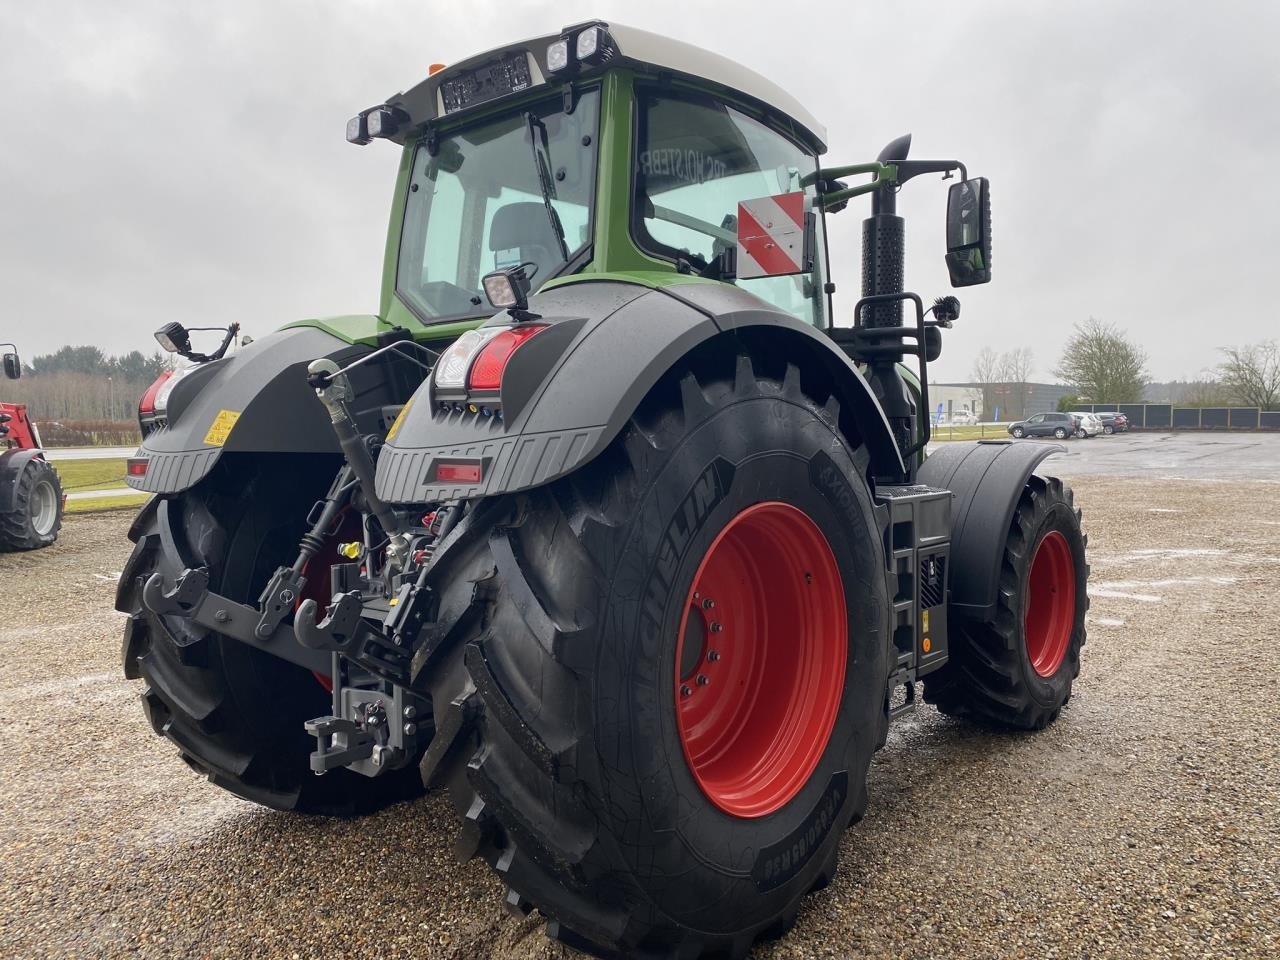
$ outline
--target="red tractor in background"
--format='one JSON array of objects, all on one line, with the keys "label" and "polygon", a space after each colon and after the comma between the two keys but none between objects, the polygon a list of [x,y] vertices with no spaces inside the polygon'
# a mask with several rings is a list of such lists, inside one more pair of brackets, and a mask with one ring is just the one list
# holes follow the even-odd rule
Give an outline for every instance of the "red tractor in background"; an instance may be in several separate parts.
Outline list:
[{"label": "red tractor in background", "polygon": [[[47,546],[55,541],[61,526],[65,499],[57,472],[44,455],[36,426],[28,417],[25,404],[0,403],[0,551],[27,550]],[[21,363],[13,344],[0,344],[10,350],[2,355],[5,379],[18,379],[21,375]]]}]

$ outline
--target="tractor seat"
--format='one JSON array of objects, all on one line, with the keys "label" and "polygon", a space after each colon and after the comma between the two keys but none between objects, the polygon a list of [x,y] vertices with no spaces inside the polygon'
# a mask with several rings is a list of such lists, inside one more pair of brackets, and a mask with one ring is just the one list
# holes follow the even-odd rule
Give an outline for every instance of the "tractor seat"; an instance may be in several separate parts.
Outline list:
[{"label": "tractor seat", "polygon": [[537,265],[536,286],[547,279],[562,262],[559,243],[545,206],[536,202],[514,202],[498,209],[494,215],[489,236],[489,249],[495,254],[495,267],[502,269],[524,262],[531,262]]}]

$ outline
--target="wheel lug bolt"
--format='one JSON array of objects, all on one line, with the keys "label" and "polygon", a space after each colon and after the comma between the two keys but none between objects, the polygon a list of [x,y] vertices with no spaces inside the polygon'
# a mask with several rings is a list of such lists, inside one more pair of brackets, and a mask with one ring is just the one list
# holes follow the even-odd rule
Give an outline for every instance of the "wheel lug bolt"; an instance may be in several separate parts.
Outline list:
[{"label": "wheel lug bolt", "polygon": [[691,695],[692,689],[686,684],[682,684],[680,690],[682,696],[687,697]]},{"label": "wheel lug bolt", "polygon": [[710,622],[710,630],[714,633],[718,633],[722,631],[723,627],[721,623],[717,621]]},{"label": "wheel lug bolt", "polygon": [[696,679],[697,684],[700,686],[704,686],[709,684],[709,680],[707,676],[699,674]]},{"label": "wheel lug bolt", "polygon": [[718,651],[713,649],[708,652],[708,660],[712,662],[716,662],[720,660],[721,655]]},{"label": "wheel lug bolt", "polygon": [[715,605],[714,601],[711,598],[707,598],[702,601],[702,605],[704,609],[712,609]]}]

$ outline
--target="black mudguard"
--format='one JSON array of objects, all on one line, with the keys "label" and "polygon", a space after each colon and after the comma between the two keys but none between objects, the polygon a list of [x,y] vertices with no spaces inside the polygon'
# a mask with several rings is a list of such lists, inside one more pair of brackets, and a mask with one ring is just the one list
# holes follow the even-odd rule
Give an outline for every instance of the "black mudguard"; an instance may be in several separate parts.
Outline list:
[{"label": "black mudguard", "polygon": [[[632,283],[604,280],[567,284],[534,296],[528,308],[553,326],[513,354],[503,379],[501,402],[504,420],[468,412],[442,412],[433,398],[431,382],[423,384],[377,463],[377,494],[392,503],[419,503],[513,492],[543,485],[570,473],[604,451],[660,378],[698,345],[718,335],[751,339],[751,332],[771,331],[770,348],[820,363],[828,370],[850,424],[854,424],[868,449],[873,474],[900,471],[901,460],[884,416],[864,378],[825,333],[769,306],[752,295],[728,285],[691,283],[656,289]],[[480,482],[447,483],[436,481],[436,467],[440,460],[473,462],[482,466]],[[512,322],[502,314],[490,323]]]},{"label": "black mudguard", "polygon": [[[330,357],[341,363],[369,352],[370,348],[350,344],[319,329],[302,327],[277,331],[262,337],[231,356],[196,367],[174,386],[167,408],[168,422],[149,433],[135,457],[148,460],[145,476],[129,476],[126,481],[136,489],[156,493],[173,493],[189,488],[207,475],[223,452],[290,453],[340,452],[325,410],[306,381],[307,364],[320,357]],[[222,429],[229,419],[235,420],[228,433]],[[378,392],[376,385],[368,384],[366,390]]]},{"label": "black mudguard", "polygon": [[32,460],[43,457],[40,449],[12,449],[0,451],[0,515],[13,511],[19,482],[28,463]]},{"label": "black mudguard", "polygon": [[949,490],[953,493],[949,616],[987,622],[995,617],[1001,557],[1016,505],[1030,476],[1045,458],[1066,448],[1056,444],[997,440],[969,443],[951,442],[940,445],[919,470],[918,483]]}]

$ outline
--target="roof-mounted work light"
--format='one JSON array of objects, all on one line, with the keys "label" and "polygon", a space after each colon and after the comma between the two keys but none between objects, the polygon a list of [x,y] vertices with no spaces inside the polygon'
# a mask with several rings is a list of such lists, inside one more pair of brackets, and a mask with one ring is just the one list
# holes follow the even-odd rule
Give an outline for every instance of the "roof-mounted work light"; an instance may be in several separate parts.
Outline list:
[{"label": "roof-mounted work light", "polygon": [[548,73],[558,73],[565,70],[570,65],[569,48],[569,41],[565,39],[560,39],[548,45],[546,53],[546,65]]},{"label": "roof-mounted work light", "polygon": [[366,118],[368,136],[372,138],[388,138],[394,136],[409,120],[408,114],[396,107],[381,106],[368,111]]},{"label": "roof-mounted work light", "polygon": [[359,114],[348,121],[346,127],[346,138],[348,142],[358,145],[368,145],[371,141],[368,131],[367,119],[365,114]]}]

